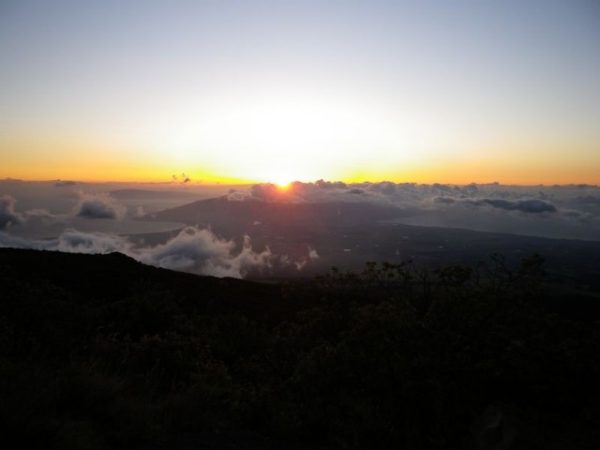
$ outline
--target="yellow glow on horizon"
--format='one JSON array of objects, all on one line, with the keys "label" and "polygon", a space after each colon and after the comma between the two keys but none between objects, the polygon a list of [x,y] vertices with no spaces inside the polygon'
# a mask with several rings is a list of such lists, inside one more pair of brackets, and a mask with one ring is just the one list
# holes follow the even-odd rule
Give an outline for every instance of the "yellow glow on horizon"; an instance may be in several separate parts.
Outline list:
[{"label": "yellow glow on horizon", "polygon": [[[389,151],[390,143],[398,139],[399,128],[393,123],[391,114],[368,106],[368,102],[358,98],[344,98],[325,92],[278,89],[274,88],[252,94],[235,93],[212,104],[209,113],[189,117],[175,124],[172,129],[164,130],[164,136],[152,151],[156,155],[169,154],[169,158],[189,167],[240,179],[286,184],[292,181],[304,181],[347,178],[351,167],[359,166],[365,157],[375,159],[389,168],[390,160],[402,154],[401,147],[408,147],[410,143],[397,147],[393,153]],[[400,156],[405,163],[413,160],[415,155],[406,154]]]},{"label": "yellow glow on horizon", "polygon": [[[428,134],[425,119],[411,119],[410,114],[398,116],[379,108],[370,108],[367,100],[335,97],[324,93],[263,93],[242,97],[236,93],[218,107],[212,104],[207,114],[189,117],[182,122],[175,121],[157,134],[152,132],[150,121],[135,135],[101,134],[88,130],[71,131],[42,129],[37,132],[16,130],[0,135],[0,178],[17,178],[27,180],[68,179],[91,182],[170,182],[172,175],[185,173],[196,184],[249,184],[270,182],[284,188],[294,181],[311,182],[319,179],[348,182],[381,181],[429,183],[437,182],[457,184],[497,182],[522,185],[583,183],[600,184],[600,153],[592,140],[549,142],[532,137],[527,141],[516,136],[502,142],[471,142],[462,146],[455,143],[442,151],[422,143],[419,138]],[[571,158],[575,152],[586,158]]]},{"label": "yellow glow on horizon", "polygon": [[293,180],[284,180],[286,181],[281,180],[279,181],[274,181],[274,184],[282,191],[287,191],[289,188]]}]

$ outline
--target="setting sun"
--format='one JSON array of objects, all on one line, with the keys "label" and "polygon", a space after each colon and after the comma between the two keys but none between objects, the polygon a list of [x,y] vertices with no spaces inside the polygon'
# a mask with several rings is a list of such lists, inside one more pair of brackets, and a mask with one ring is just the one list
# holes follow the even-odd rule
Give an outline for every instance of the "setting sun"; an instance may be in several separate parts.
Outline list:
[{"label": "setting sun", "polygon": [[288,189],[292,181],[293,180],[288,179],[280,178],[274,180],[274,183],[279,189],[284,191]]}]

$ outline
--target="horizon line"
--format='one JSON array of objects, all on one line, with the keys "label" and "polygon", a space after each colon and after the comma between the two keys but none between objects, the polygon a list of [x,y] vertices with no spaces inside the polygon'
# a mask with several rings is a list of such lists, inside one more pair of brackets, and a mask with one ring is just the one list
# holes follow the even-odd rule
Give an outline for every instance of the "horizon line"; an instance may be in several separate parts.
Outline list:
[{"label": "horizon line", "polygon": [[552,183],[504,183],[498,180],[492,181],[473,181],[457,183],[453,182],[431,181],[432,182],[404,181],[394,181],[387,179],[383,179],[375,181],[369,180],[354,181],[336,180],[332,180],[321,178],[311,181],[293,180],[287,183],[278,183],[274,181],[257,181],[243,180],[227,182],[211,181],[197,181],[191,180],[187,182],[161,181],[139,180],[98,180],[82,179],[60,178],[48,178],[32,179],[9,177],[0,178],[0,182],[46,183],[50,183],[65,182],[79,184],[128,184],[151,185],[158,185],[178,187],[192,187],[242,186],[265,185],[284,185],[288,186],[295,183],[312,184],[316,183],[320,181],[332,183],[343,183],[348,185],[388,183],[400,184],[432,185],[437,184],[457,186],[480,185],[494,185],[520,187],[531,187],[540,186],[544,187],[565,186],[595,187],[599,187],[600,183],[580,182]]}]

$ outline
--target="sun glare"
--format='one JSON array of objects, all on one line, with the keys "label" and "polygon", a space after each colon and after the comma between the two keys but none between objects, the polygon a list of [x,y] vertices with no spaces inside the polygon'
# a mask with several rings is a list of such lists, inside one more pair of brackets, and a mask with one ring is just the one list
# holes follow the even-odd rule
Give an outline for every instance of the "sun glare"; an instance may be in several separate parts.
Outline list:
[{"label": "sun glare", "polygon": [[287,183],[277,182],[276,185],[280,190],[285,191],[289,188],[290,184],[289,182]]},{"label": "sun glare", "polygon": [[280,190],[284,190],[284,191],[288,189],[293,180],[291,178],[284,176],[273,177],[272,183],[276,185]]},{"label": "sun glare", "polygon": [[[360,97],[349,97],[300,88],[271,88],[252,94],[243,93],[215,104],[208,114],[190,115],[189,123],[182,125],[182,120],[174,122],[180,128],[169,130],[165,135],[177,137],[164,139],[156,152],[163,153],[168,148],[170,158],[175,158],[180,165],[209,168],[213,172],[235,177],[273,183],[283,187],[296,180],[305,181],[323,178],[335,178],[348,177],[346,167],[352,166],[357,155],[368,150],[373,158],[377,151],[387,150],[392,130],[388,115],[366,106]],[[210,154],[201,153],[200,149],[210,150]]]}]

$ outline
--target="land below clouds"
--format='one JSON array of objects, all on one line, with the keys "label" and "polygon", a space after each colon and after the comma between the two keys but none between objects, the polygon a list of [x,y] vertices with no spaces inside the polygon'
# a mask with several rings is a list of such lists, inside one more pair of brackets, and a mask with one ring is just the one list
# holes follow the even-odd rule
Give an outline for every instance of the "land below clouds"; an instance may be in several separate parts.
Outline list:
[{"label": "land below clouds", "polygon": [[361,268],[365,261],[414,261],[432,266],[453,262],[475,263],[494,253],[501,253],[513,261],[536,251],[546,257],[548,271],[567,280],[574,278],[591,283],[598,279],[599,256],[599,227],[600,190],[594,186],[515,187],[494,184],[461,186],[382,183],[294,183],[285,189],[269,184],[251,186],[129,185],[99,185],[69,182],[37,183],[5,181],[0,183],[5,194],[0,218],[4,227],[1,245],[85,252],[121,251],[151,264],[199,273],[269,279],[312,276],[326,271],[332,266],[353,270]]}]

